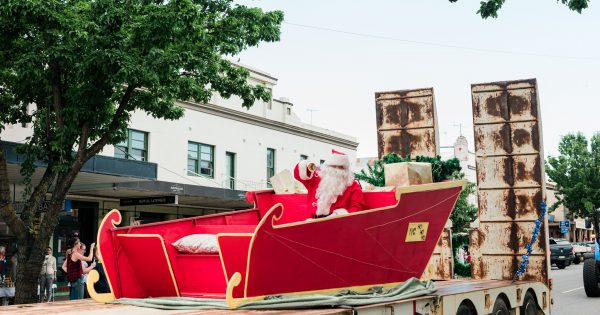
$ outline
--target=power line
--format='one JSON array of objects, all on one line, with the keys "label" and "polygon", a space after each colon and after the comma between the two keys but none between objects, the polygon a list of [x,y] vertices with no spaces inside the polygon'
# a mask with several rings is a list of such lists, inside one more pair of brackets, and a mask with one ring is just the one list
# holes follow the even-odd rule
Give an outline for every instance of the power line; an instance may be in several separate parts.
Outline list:
[{"label": "power line", "polygon": [[402,42],[410,44],[413,44],[429,46],[455,49],[472,51],[476,52],[491,53],[518,55],[563,59],[585,60],[600,61],[600,58],[580,56],[576,56],[556,55],[536,53],[502,50],[473,47],[466,46],[446,44],[431,42],[411,40],[393,37],[374,34],[352,32],[348,31],[318,26],[308,25],[290,22],[282,22],[288,25],[304,28],[348,35],[361,37],[378,39]]}]

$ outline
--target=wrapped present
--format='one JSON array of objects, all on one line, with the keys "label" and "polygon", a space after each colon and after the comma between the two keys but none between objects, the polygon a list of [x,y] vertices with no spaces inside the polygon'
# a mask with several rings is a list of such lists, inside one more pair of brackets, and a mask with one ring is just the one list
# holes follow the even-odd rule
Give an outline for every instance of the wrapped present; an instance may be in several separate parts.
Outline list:
[{"label": "wrapped present", "polygon": [[432,168],[430,163],[414,162],[402,162],[400,163],[384,164],[385,186],[406,186],[424,184],[433,182],[432,177]]}]

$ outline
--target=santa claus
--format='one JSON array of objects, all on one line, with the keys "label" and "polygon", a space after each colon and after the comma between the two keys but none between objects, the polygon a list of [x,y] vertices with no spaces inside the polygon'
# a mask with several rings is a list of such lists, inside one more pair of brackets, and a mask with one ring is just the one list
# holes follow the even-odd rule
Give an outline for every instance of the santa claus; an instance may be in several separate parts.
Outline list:
[{"label": "santa claus", "polygon": [[362,190],[359,184],[354,179],[354,175],[349,168],[349,160],[346,154],[332,150],[332,157],[324,163],[320,169],[316,171],[316,165],[305,160],[301,161],[295,166],[294,173],[294,177],[304,185],[308,191],[307,199],[308,203],[308,209],[313,213],[315,218],[339,215],[359,211],[364,209],[364,200]]}]

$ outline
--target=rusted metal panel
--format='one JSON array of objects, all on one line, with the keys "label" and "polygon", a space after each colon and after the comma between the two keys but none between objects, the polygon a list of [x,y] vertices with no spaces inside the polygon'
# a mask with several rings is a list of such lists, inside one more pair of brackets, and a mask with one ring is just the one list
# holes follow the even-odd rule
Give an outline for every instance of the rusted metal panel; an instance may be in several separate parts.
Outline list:
[{"label": "rusted metal panel", "polygon": [[491,157],[476,157],[476,170],[478,182],[478,188],[481,189],[510,188],[513,183],[511,156],[493,156]]},{"label": "rusted metal panel", "polygon": [[534,154],[539,153],[539,146],[540,142],[539,137],[539,129],[537,121],[530,121],[528,122],[514,122],[510,124],[510,138],[513,140],[511,144],[512,154]]},{"label": "rusted metal panel", "polygon": [[538,116],[537,106],[535,106],[537,97],[535,88],[530,87],[528,88],[524,88],[512,90],[508,90],[508,104],[510,111],[510,117],[512,122],[519,121],[536,121]]},{"label": "rusted metal panel", "polygon": [[388,130],[378,132],[379,138],[378,136],[379,142],[380,158],[390,153],[396,153],[402,156],[406,156],[409,152],[412,158],[418,155],[433,156],[437,155],[435,141],[435,133],[433,129],[429,128],[424,128],[420,129]]},{"label": "rusted metal panel", "polygon": [[520,188],[541,187],[541,170],[542,164],[539,153],[531,155],[513,155],[476,157],[477,169],[478,189],[495,189],[516,187]]},{"label": "rusted metal panel", "polygon": [[[507,221],[503,222],[481,222],[478,228],[481,233],[474,237],[471,246],[473,251],[476,251],[482,255],[511,255],[515,254],[514,248],[524,248],[526,244],[530,242],[534,226],[529,221],[525,222]],[[545,242],[545,238],[540,236],[540,242],[536,242],[532,248],[532,254],[544,255],[544,251],[539,244]]]},{"label": "rusted metal panel", "polygon": [[500,123],[475,125],[474,130],[476,151],[487,156],[494,155],[525,154],[535,154],[539,152],[539,129],[535,121]]},{"label": "rusted metal panel", "polygon": [[423,280],[449,280],[453,278],[453,263],[451,228],[447,226],[443,231],[425,270],[421,278]]},{"label": "rusted metal panel", "polygon": [[378,135],[378,148],[379,158],[392,152],[404,156],[410,154],[413,158],[417,155],[434,156],[439,154],[438,144],[438,135],[436,127],[436,117],[434,97],[432,88],[384,92],[375,93],[376,105],[376,116]]},{"label": "rusted metal panel", "polygon": [[540,188],[528,188],[526,189],[499,189],[481,190],[478,195],[479,213],[479,220],[484,222],[489,221],[535,221],[539,216],[540,202],[542,193]]},{"label": "rusted metal panel", "polygon": [[[479,226],[471,232],[471,251],[474,264],[472,269],[473,277],[477,279],[496,279],[509,280],[513,278],[518,268],[520,257],[525,251],[525,245],[530,241],[535,221],[538,217],[540,205],[545,195],[544,191],[545,187],[541,127],[537,89],[535,79],[526,80],[499,82],[472,85],[472,97],[478,188],[479,214]],[[533,246],[533,254],[525,279],[547,282],[548,278],[549,263],[546,255],[548,248],[546,220],[539,236],[539,241]]]},{"label": "rusted metal panel", "polygon": [[[482,256],[477,256],[472,258],[472,272],[473,278],[479,280],[498,279],[509,280],[514,277],[514,271],[518,269],[519,257],[521,256],[497,255],[486,255]],[[527,273],[520,280],[541,281],[540,279],[547,279],[547,259],[545,255],[531,255],[529,258],[529,263]]]}]

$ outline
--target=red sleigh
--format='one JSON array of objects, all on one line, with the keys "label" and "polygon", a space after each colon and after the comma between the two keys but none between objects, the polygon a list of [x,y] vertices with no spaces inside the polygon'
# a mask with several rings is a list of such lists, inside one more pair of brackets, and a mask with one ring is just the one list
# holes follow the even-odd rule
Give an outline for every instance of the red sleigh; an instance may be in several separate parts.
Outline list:
[{"label": "red sleigh", "polygon": [[[293,295],[315,293],[327,293],[345,289],[364,291],[376,284],[391,288],[412,277],[420,277],[426,266],[465,181],[451,181],[397,188],[396,192],[365,192],[366,210],[341,216],[305,221],[310,215],[306,209],[306,195],[276,195],[271,190],[247,193],[247,200],[255,205],[254,209],[127,227],[115,228],[122,218],[119,211],[114,209],[106,215],[99,228],[98,247],[112,293],[98,294],[92,289],[98,274],[90,275],[88,289],[95,300],[104,302],[123,297],[134,298],[170,296],[224,298],[232,309],[245,302],[271,295]],[[219,254],[180,254],[171,244],[182,237],[190,234],[217,234]]]}]

